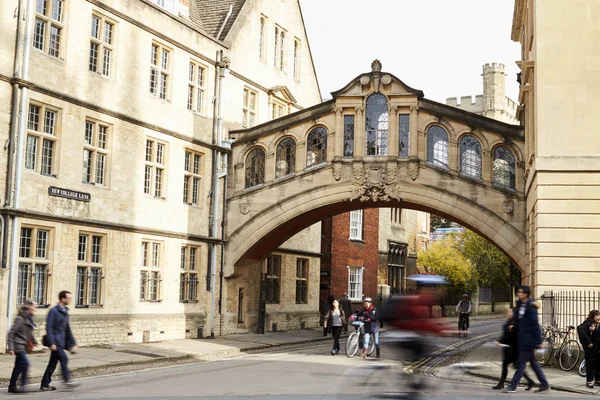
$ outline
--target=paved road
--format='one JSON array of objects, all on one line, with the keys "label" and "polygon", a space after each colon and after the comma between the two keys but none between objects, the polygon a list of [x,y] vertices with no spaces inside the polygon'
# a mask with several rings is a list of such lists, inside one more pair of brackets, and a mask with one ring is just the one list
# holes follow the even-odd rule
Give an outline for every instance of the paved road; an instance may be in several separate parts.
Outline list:
[{"label": "paved road", "polygon": [[[213,362],[208,362],[101,377],[81,380],[82,386],[74,391],[59,390],[54,392],[23,394],[18,399],[44,398],[44,399],[213,399],[221,400],[230,399],[243,400],[256,399],[309,400],[316,399],[349,400],[366,398],[380,388],[364,385],[356,385],[365,375],[377,370],[377,374],[392,370],[374,367],[394,364],[386,357],[398,355],[385,343],[390,341],[390,333],[382,335],[382,360],[350,359],[343,355],[331,356],[329,343],[276,352],[249,355]],[[510,398],[519,399],[537,396],[523,391],[513,395],[495,393],[490,388],[490,382],[469,378],[469,382],[453,380],[453,374],[464,376],[462,370],[445,368],[443,374],[430,374],[425,377],[429,386],[424,394],[430,399],[505,399]],[[473,323],[470,337],[498,331],[500,322],[479,321]],[[565,393],[552,393],[543,397],[550,399],[575,399],[577,395]],[[458,338],[441,338],[436,341],[436,345],[444,347],[458,342]]]}]

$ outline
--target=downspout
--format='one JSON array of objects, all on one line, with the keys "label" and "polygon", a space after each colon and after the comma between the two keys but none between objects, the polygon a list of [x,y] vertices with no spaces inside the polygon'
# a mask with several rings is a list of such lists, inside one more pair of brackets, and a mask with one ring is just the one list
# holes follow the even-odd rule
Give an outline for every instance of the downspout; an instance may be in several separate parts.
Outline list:
[{"label": "downspout", "polygon": [[[223,315],[222,311],[223,295],[224,267],[224,263],[225,241],[226,240],[225,233],[227,223],[227,219],[226,215],[227,207],[226,195],[225,191],[227,190],[227,173],[225,172],[223,175],[223,184],[224,192],[222,200],[222,210],[221,233],[221,246],[220,269],[220,281],[218,310],[219,314],[219,328],[220,326],[219,334],[223,335],[222,329],[223,323]],[[222,168],[227,172],[228,166],[228,156],[226,152],[223,156]],[[224,142],[224,144],[228,143],[230,146],[232,142]]]},{"label": "downspout", "polygon": [[217,37],[216,35],[217,40],[220,40],[220,37],[228,21],[232,15],[233,11],[233,5],[230,5],[228,13],[227,13],[223,22],[218,32]]},{"label": "downspout", "polygon": [[[19,110],[17,138],[17,143],[15,183],[13,209],[18,210],[20,206],[21,180],[23,167],[23,157],[25,142],[24,137],[26,117],[26,107],[28,90],[25,86],[21,88],[21,94]],[[15,300],[14,289],[16,286],[17,270],[17,258],[18,234],[19,220],[17,215],[13,216],[11,246],[11,250],[9,270],[9,280],[7,310],[8,324],[10,325],[13,318],[13,312]],[[31,47],[31,26],[34,14],[34,0],[29,0],[27,3],[26,21],[24,39],[24,52],[21,79],[25,81],[29,80],[29,62]]]}]

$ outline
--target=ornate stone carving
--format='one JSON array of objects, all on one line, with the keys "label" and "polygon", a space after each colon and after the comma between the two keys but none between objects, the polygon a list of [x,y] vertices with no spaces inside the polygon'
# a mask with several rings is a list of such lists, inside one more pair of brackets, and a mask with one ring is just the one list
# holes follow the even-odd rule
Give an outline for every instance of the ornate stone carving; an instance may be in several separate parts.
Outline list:
[{"label": "ornate stone carving", "polygon": [[394,161],[394,163],[388,163],[387,169],[387,173],[388,179],[390,182],[393,181],[395,181],[397,176],[397,165]]},{"label": "ornate stone carving", "polygon": [[382,63],[377,59],[373,61],[371,65],[372,71],[373,72],[381,72],[382,68]]},{"label": "ornate stone carving", "polygon": [[350,201],[357,199],[363,202],[370,201],[390,201],[392,198],[400,201],[401,187],[399,183],[389,183],[389,176],[386,176],[386,169],[384,165],[369,165],[364,172],[362,182],[361,179],[356,179],[351,196]]},{"label": "ornate stone carving", "polygon": [[369,84],[371,79],[369,75],[364,75],[360,77],[360,83],[364,86],[368,85]]},{"label": "ornate stone carving", "polygon": [[413,112],[417,112],[419,110],[419,106],[417,105],[412,105],[414,106],[410,106],[410,111]]},{"label": "ornate stone carving", "polygon": [[240,212],[245,215],[249,213],[250,209],[250,204],[246,203],[240,203]]},{"label": "ornate stone carving", "polygon": [[342,173],[342,164],[338,162],[333,162],[333,172],[334,178],[337,182],[338,181],[341,179]]},{"label": "ornate stone carving", "polygon": [[417,160],[410,160],[408,164],[408,173],[410,177],[413,181],[417,179],[419,172],[419,161]]},{"label": "ornate stone carving", "polygon": [[336,109],[335,110],[337,115],[340,116],[343,114],[343,107],[336,107]]},{"label": "ornate stone carving", "polygon": [[364,107],[362,106],[358,107],[355,107],[355,110],[357,114],[362,116],[364,112]]},{"label": "ornate stone carving", "polygon": [[388,74],[386,74],[381,77],[381,83],[384,83],[382,84],[387,85],[391,83],[392,79],[390,75]]},{"label": "ornate stone carving", "polygon": [[362,180],[363,178],[363,165],[358,163],[356,163],[352,166],[354,178],[356,180]]},{"label": "ornate stone carving", "polygon": [[503,211],[507,214],[511,214],[514,210],[514,204],[513,200],[509,199],[508,199],[503,202],[502,207]]}]

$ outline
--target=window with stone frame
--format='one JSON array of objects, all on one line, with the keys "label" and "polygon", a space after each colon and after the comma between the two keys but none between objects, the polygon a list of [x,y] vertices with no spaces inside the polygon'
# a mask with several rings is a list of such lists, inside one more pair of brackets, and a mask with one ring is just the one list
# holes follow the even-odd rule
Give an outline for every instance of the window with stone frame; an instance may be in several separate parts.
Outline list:
[{"label": "window with stone frame", "polygon": [[248,154],[246,158],[245,169],[245,188],[250,188],[264,183],[265,177],[265,151],[261,148],[255,148]]},{"label": "window with stone frame", "polygon": [[87,233],[79,233],[78,240],[77,266],[75,298],[75,305],[79,307],[102,306],[102,282],[105,275],[105,264],[104,259],[105,239],[103,235]]},{"label": "window with stone frame", "polygon": [[200,263],[201,258],[200,255],[200,249],[198,246],[188,245],[181,246],[180,284],[179,301],[185,303],[198,301],[198,287]]},{"label": "window with stone frame", "polygon": [[155,302],[161,300],[161,283],[162,279],[161,275],[162,267],[162,251],[163,243],[149,240],[143,240],[141,244],[140,286],[139,299],[141,301]]},{"label": "window with stone frame", "polygon": [[494,148],[492,160],[493,170],[493,183],[505,187],[513,189],[516,187],[515,180],[515,158],[513,153],[507,146],[498,146]]},{"label": "window with stone frame", "polygon": [[427,129],[427,161],[432,164],[446,169],[449,167],[448,160],[448,134],[445,129],[438,125],[433,125]]},{"label": "window with stone frame", "polygon": [[203,113],[204,103],[204,98],[206,79],[206,67],[195,61],[190,61],[189,65],[188,80],[188,90],[187,109],[195,112],[201,114]]},{"label": "window with stone frame", "polygon": [[107,186],[107,171],[109,163],[109,156],[108,145],[110,128],[109,125],[89,119],[87,119],[85,123],[82,175],[82,182],[84,183],[102,186]]},{"label": "window with stone frame", "polygon": [[360,266],[348,266],[348,296],[351,300],[358,301],[362,301],[363,291],[363,273],[364,267]]},{"label": "window with stone frame", "polygon": [[202,186],[202,182],[203,164],[204,158],[202,154],[191,150],[185,150],[184,167],[183,203],[191,205],[201,205],[200,198],[200,194]]},{"label": "window with stone frame", "polygon": [[244,88],[243,97],[243,110],[242,127],[249,128],[254,126],[256,122],[256,114],[257,104],[258,92],[248,88]]},{"label": "window with stone frame", "polygon": [[166,143],[153,139],[146,139],[145,158],[144,185],[144,193],[153,197],[164,199],[166,191],[165,185],[166,183],[166,152],[167,148]]},{"label": "window with stone frame", "polygon": [[402,223],[402,208],[392,208],[390,209],[391,213],[391,219],[392,225],[401,225]]},{"label": "window with stone frame", "polygon": [[376,93],[368,96],[366,103],[365,121],[366,125],[365,129],[366,143],[366,155],[371,156],[386,156],[388,153],[388,105],[387,98],[382,94]]},{"label": "window with stone frame", "polygon": [[296,165],[296,143],[294,139],[290,137],[285,138],[278,143],[276,151],[276,178],[280,178],[294,173]]},{"label": "window with stone frame", "polygon": [[281,103],[280,103],[273,100],[272,99],[270,107],[271,111],[271,119],[275,119],[280,118],[286,115],[287,115],[287,106]]},{"label": "window with stone frame", "polygon": [[260,20],[259,43],[259,58],[264,61],[266,57],[266,49],[267,45],[266,41],[267,37],[266,33],[267,25],[268,18],[263,15],[261,15]]},{"label": "window with stone frame", "polygon": [[169,97],[170,85],[171,50],[156,42],[152,42],[151,47],[150,83],[149,88],[151,94],[165,100]]},{"label": "window with stone frame", "polygon": [[299,80],[300,80],[301,55],[301,41],[297,38],[296,37],[294,41],[293,58],[293,75],[294,79]]},{"label": "window with stone frame", "polygon": [[308,304],[308,276],[309,260],[302,258],[297,258],[296,273],[296,304]]},{"label": "window with stone frame", "polygon": [[404,276],[406,261],[406,245],[394,243],[389,243],[387,277],[387,285],[389,285],[391,294],[401,294],[403,287]]},{"label": "window with stone frame", "polygon": [[33,47],[53,57],[60,58],[62,51],[62,43],[64,43],[64,35],[66,30],[65,25],[65,0],[36,0],[36,5],[35,24],[33,28]]},{"label": "window with stone frame", "polygon": [[103,76],[109,77],[111,73],[111,69],[113,60],[113,56],[115,48],[115,22],[110,20],[99,14],[92,14],[90,47],[89,60],[89,71],[97,73]]},{"label": "window with stone frame", "polygon": [[399,150],[398,155],[402,158],[408,158],[410,149],[410,114],[399,114]]},{"label": "window with stone frame", "polygon": [[51,229],[42,227],[28,226],[23,225],[20,230],[18,259],[17,286],[17,304],[23,304],[26,299],[31,299],[40,305],[48,305],[49,301],[48,296],[49,278],[51,275],[51,256],[52,252]]},{"label": "window with stone frame", "polygon": [[363,240],[363,210],[355,210],[350,212],[350,240]]},{"label": "window with stone frame", "polygon": [[60,125],[58,120],[59,116],[59,110],[55,108],[40,104],[31,102],[28,109],[28,118],[27,133],[25,153],[25,168],[47,176],[56,176],[56,169],[59,133]]},{"label": "window with stone frame", "polygon": [[354,115],[344,115],[344,152],[343,157],[353,157],[354,153]]},{"label": "window with stone frame", "polygon": [[470,135],[466,135],[461,138],[459,146],[460,150],[460,170],[461,174],[477,179],[482,179],[482,150],[480,142],[474,137]]},{"label": "window with stone frame", "polygon": [[279,304],[280,300],[280,284],[281,262],[281,255],[270,255],[267,259],[266,287],[266,291],[267,295],[266,303],[273,304]]},{"label": "window with stone frame", "polygon": [[306,142],[306,147],[307,151],[306,156],[306,167],[312,167],[310,166],[318,165],[327,161],[327,131],[322,127],[315,128],[308,134]]},{"label": "window with stone frame", "polygon": [[282,71],[285,71],[286,59],[286,33],[282,28],[279,33],[279,48],[278,65],[278,69]]}]

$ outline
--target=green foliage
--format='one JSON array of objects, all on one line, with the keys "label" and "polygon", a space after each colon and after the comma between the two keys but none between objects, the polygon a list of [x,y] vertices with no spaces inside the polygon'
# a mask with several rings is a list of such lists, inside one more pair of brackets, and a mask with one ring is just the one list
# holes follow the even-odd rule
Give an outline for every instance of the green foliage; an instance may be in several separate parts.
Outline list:
[{"label": "green foliage", "polygon": [[427,272],[446,276],[456,288],[468,288],[472,286],[473,280],[473,269],[470,263],[459,250],[460,246],[459,236],[455,235],[447,235],[442,239],[435,242],[425,251],[420,251],[417,256],[419,265],[425,268]]},{"label": "green foliage", "polygon": [[459,250],[465,258],[469,260],[473,266],[475,275],[474,276],[479,287],[487,287],[499,289],[505,289],[509,287],[510,281],[509,259],[494,245],[484,238],[469,230],[465,230],[460,236],[460,243]]}]

